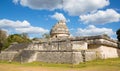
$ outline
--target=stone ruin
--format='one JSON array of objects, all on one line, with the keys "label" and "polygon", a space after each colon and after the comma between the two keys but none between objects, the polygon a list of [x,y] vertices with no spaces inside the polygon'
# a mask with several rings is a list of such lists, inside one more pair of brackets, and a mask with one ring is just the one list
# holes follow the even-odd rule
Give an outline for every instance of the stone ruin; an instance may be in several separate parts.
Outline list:
[{"label": "stone ruin", "polygon": [[0,56],[0,60],[3,60],[12,61],[25,63],[26,62],[40,61],[40,62],[57,63],[63,63],[78,64],[82,62],[89,61],[97,59],[98,59],[116,58],[120,56],[120,50],[118,48],[117,41],[110,39],[108,36],[104,35],[93,36],[77,37],[71,37],[69,33],[69,31],[67,27],[65,22],[64,21],[60,21],[52,28],[50,33],[51,37],[51,38],[46,40],[44,39],[40,40],[36,42],[30,43],[13,44],[9,46],[10,47],[1,52]]},{"label": "stone ruin", "polygon": [[70,34],[65,22],[61,20],[62,21],[60,21],[56,24],[54,25],[50,32],[51,38],[66,38],[70,36]]}]

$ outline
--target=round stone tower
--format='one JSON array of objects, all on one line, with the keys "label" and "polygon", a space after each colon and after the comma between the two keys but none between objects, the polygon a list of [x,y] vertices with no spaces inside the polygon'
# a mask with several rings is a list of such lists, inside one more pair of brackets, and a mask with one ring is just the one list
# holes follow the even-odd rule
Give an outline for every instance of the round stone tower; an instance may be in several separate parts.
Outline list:
[{"label": "round stone tower", "polygon": [[62,38],[66,37],[66,38],[70,36],[70,34],[65,22],[65,21],[62,20],[60,21],[56,24],[54,25],[50,32],[51,38],[61,38],[64,37]]}]

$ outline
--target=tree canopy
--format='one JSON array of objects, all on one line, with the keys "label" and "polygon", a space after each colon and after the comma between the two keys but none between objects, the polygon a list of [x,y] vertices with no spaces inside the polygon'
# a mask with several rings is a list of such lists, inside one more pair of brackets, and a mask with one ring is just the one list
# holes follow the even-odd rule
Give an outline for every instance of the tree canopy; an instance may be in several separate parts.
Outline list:
[{"label": "tree canopy", "polygon": [[25,33],[19,34],[14,34],[7,36],[7,32],[0,29],[0,52],[2,49],[6,49],[10,44],[14,42],[21,43],[27,43],[31,42],[31,41],[28,36],[29,35]]},{"label": "tree canopy", "polygon": [[27,43],[31,41],[28,37],[27,34],[23,33],[24,34],[15,34],[8,36],[8,40],[7,38],[8,42],[13,43],[14,42],[23,43]]},{"label": "tree canopy", "polygon": [[120,30],[119,28],[116,32],[118,41],[120,42]]}]

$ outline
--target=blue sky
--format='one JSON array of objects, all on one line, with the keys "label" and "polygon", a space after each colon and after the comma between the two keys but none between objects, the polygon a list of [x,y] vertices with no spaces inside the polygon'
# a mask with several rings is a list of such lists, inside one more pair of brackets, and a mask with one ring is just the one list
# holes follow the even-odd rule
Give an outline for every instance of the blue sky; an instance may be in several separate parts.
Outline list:
[{"label": "blue sky", "polygon": [[95,35],[106,34],[113,38],[116,38],[116,33],[115,35],[116,30],[120,28],[120,0],[1,0],[0,5],[0,28],[7,31],[9,33],[7,34],[24,33],[28,33],[31,38],[36,37],[40,38],[42,34],[47,33],[49,33],[50,29],[60,20],[65,20],[68,27],[72,36],[90,36]]}]

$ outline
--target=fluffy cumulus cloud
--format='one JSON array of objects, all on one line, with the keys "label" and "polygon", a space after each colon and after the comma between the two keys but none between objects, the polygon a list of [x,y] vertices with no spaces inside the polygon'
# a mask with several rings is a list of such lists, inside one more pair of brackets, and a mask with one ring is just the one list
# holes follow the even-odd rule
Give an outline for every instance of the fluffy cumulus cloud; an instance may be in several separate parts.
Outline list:
[{"label": "fluffy cumulus cloud", "polygon": [[13,0],[14,3],[17,4],[19,3],[20,5],[31,8],[32,9],[43,10],[41,9],[51,10],[58,9],[62,9],[67,12],[71,15],[79,15],[85,13],[86,13],[97,10],[98,9],[100,9],[104,7],[109,5],[109,0]]},{"label": "fluffy cumulus cloud", "polygon": [[56,12],[55,14],[50,17],[59,21],[62,20],[67,21],[67,20],[63,14],[61,13]]},{"label": "fluffy cumulus cloud", "polygon": [[120,20],[120,14],[115,11],[116,10],[110,9],[105,10],[107,11],[99,11],[95,13],[86,15],[82,15],[80,16],[80,20],[84,22],[84,23],[97,24],[102,24],[115,22],[119,22]]},{"label": "fluffy cumulus cloud", "polygon": [[46,9],[51,10],[58,9],[62,8],[62,3],[61,5],[62,0],[14,0],[12,1],[16,4],[17,3],[19,3],[23,6],[28,7],[32,9],[43,10],[41,9]]},{"label": "fluffy cumulus cloud", "polygon": [[98,9],[102,8],[109,5],[109,0],[64,0],[63,4],[64,6],[63,7],[65,11],[66,11],[71,15],[79,15],[83,14],[94,11]]},{"label": "fluffy cumulus cloud", "polygon": [[22,33],[25,32],[23,33],[36,34],[40,34],[47,33],[49,31],[39,27],[34,27],[30,26],[31,27],[23,28],[16,28],[16,32],[17,31],[21,33]]},{"label": "fluffy cumulus cloud", "polygon": [[22,33],[35,34],[41,34],[49,32],[47,31],[49,30],[39,27],[34,27],[27,21],[26,20],[22,21],[14,21],[6,19],[1,19],[0,22],[0,28],[10,31],[7,33],[14,33],[12,32],[18,33]]},{"label": "fluffy cumulus cloud", "polygon": [[97,35],[106,34],[110,36],[114,35],[114,33],[112,29],[108,28],[98,28],[93,25],[89,25],[89,26],[83,29],[84,28],[78,28],[76,33],[78,34],[76,35],[83,36],[90,36]]},{"label": "fluffy cumulus cloud", "polygon": [[16,28],[29,27],[30,25],[30,23],[26,21],[26,20],[22,22],[20,21],[14,21],[6,19],[1,19],[0,22],[0,28]]}]

